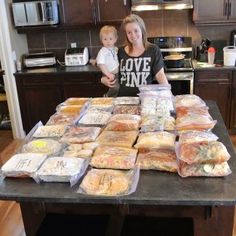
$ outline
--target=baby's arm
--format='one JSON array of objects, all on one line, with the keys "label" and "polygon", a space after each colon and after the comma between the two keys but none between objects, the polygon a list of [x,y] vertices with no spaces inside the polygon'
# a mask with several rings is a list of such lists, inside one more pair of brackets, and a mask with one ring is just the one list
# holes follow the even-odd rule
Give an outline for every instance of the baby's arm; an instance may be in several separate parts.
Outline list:
[{"label": "baby's arm", "polygon": [[109,78],[110,80],[114,80],[115,79],[115,75],[107,70],[107,68],[105,64],[98,64],[99,67],[103,74]]}]

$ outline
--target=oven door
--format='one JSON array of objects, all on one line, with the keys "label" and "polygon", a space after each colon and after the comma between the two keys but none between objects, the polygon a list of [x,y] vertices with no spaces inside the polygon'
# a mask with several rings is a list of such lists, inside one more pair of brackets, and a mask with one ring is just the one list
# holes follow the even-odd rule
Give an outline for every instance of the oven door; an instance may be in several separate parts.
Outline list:
[{"label": "oven door", "polygon": [[194,73],[192,72],[166,72],[166,76],[170,84],[171,84],[171,88],[173,95],[189,94],[193,94],[194,78]]}]

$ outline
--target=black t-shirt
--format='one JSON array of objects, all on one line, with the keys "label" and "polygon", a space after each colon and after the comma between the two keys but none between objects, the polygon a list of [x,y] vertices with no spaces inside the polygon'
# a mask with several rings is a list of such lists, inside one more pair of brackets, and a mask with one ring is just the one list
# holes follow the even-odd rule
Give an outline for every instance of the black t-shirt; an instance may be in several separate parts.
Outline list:
[{"label": "black t-shirt", "polygon": [[120,48],[118,52],[119,66],[119,78],[120,88],[118,96],[136,96],[139,92],[138,86],[142,85],[151,84],[157,72],[159,72],[164,66],[162,55],[159,47],[153,44],[151,44],[145,49],[144,53],[137,57],[130,56],[125,52],[124,47]]}]

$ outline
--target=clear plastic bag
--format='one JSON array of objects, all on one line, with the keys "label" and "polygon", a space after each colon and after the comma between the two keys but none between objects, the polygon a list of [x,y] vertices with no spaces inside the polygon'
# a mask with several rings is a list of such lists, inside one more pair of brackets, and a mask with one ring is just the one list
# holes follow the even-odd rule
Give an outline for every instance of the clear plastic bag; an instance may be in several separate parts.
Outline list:
[{"label": "clear plastic bag", "polygon": [[47,156],[46,154],[34,153],[20,153],[14,155],[3,165],[1,169],[2,173],[5,177],[32,177],[33,175],[39,168],[45,160],[46,160]]},{"label": "clear plastic bag", "polygon": [[174,150],[159,150],[157,151],[153,151],[149,152],[139,153],[138,156],[136,163],[136,164],[140,169],[151,170],[156,170],[172,172],[177,172],[178,167],[176,155]]},{"label": "clear plastic bag", "polygon": [[136,191],[137,186],[139,178],[139,172],[140,172],[138,168],[135,168],[135,169],[127,171],[122,170],[100,169],[93,169],[89,170],[87,174],[82,181],[79,188],[77,192],[79,193],[92,195],[105,196],[113,196],[115,197],[128,195]]},{"label": "clear plastic bag", "polygon": [[232,172],[227,162],[223,162],[218,164],[211,163],[213,164],[197,164],[199,163],[188,165],[187,163],[180,161],[179,162],[178,174],[182,177],[200,176],[211,177],[222,177],[227,176],[232,173]]},{"label": "clear plastic bag", "polygon": [[138,105],[140,103],[139,98],[140,97],[116,97],[114,101],[114,104],[117,105]]},{"label": "clear plastic bag", "polygon": [[41,126],[37,128],[33,135],[33,137],[38,138],[46,138],[51,137],[49,138],[56,137],[60,137],[65,133],[66,129],[66,125],[53,125],[49,126]]},{"label": "clear plastic bag", "polygon": [[40,168],[35,174],[34,178],[37,182],[41,181],[46,182],[69,182],[71,186],[75,185],[83,174],[84,174],[88,166],[88,160],[83,159],[79,158],[69,157],[50,157],[44,162]]},{"label": "clear plastic bag", "polygon": [[134,168],[137,154],[137,150],[135,149],[119,147],[103,146],[99,146],[95,151],[95,152],[91,160],[90,165],[97,168],[101,168],[120,169],[130,169]]},{"label": "clear plastic bag", "polygon": [[141,111],[141,109],[139,105],[117,105],[114,107],[113,114],[125,114],[140,115]]},{"label": "clear plastic bag", "polygon": [[84,127],[74,126],[70,126],[60,140],[60,142],[71,144],[91,142],[94,142],[97,137],[100,133],[101,132],[101,128],[99,127]]},{"label": "clear plastic bag", "polygon": [[193,107],[206,106],[206,104],[199,96],[191,94],[187,94],[183,95],[179,95],[175,96],[175,105],[176,109],[181,106],[182,108],[182,106],[189,107]]}]

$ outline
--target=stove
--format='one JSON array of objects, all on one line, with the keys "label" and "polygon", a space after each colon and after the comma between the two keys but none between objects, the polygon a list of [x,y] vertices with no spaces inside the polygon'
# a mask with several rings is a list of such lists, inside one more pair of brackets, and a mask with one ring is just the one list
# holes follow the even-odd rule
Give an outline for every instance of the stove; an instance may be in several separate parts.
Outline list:
[{"label": "stove", "polygon": [[148,38],[148,41],[159,46],[160,49],[164,58],[169,55],[178,54],[184,54],[184,63],[181,64],[181,68],[179,66],[168,68],[164,59],[165,67],[165,73],[167,78],[169,82],[172,86],[172,92],[174,95],[185,94],[193,94],[194,78],[194,71],[192,61],[193,56],[192,37],[173,36],[175,37],[156,37]]}]

